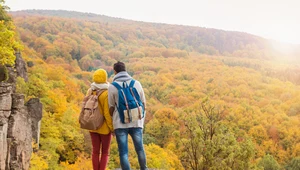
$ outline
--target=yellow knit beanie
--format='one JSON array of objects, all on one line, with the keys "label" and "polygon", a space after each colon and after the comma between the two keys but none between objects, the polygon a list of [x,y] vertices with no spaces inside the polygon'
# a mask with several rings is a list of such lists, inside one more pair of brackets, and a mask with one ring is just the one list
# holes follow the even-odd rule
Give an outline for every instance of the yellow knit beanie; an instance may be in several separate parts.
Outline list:
[{"label": "yellow knit beanie", "polygon": [[93,75],[93,82],[98,83],[96,84],[106,83],[107,81],[107,72],[103,69],[99,69],[95,71]]}]

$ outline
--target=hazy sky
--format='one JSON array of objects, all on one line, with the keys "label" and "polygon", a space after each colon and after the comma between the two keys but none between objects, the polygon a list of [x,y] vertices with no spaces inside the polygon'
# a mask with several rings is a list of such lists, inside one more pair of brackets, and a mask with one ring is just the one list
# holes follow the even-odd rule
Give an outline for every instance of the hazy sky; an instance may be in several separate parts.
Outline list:
[{"label": "hazy sky", "polygon": [[12,11],[27,9],[59,9],[83,12],[88,12],[110,16],[142,21],[188,25],[228,30],[245,32],[261,36],[267,38],[291,43],[300,44],[300,0],[186,0],[182,1],[176,0],[103,0],[6,0],[6,4],[10,7]]}]

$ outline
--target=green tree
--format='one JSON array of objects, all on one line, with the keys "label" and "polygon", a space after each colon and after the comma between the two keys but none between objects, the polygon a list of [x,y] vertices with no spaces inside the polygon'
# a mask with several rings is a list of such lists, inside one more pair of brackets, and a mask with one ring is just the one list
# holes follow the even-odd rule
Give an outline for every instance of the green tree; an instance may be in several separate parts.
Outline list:
[{"label": "green tree", "polygon": [[192,113],[184,119],[185,123],[185,129],[181,132],[176,134],[181,145],[181,152],[182,150],[181,160],[183,163],[185,168],[190,169],[197,170],[220,169],[249,169],[251,165],[250,162],[254,155],[254,150],[253,146],[252,141],[246,138],[242,141],[237,141],[235,136],[230,128],[226,126],[223,122],[224,117],[222,113],[207,103],[206,102],[201,105],[200,113]]},{"label": "green tree", "polygon": [[4,5],[5,1],[4,0],[0,0],[0,20],[3,21],[1,20],[6,21],[10,21],[11,19],[7,14],[7,12],[6,11],[10,8]]},{"label": "green tree", "polygon": [[7,81],[9,77],[8,76],[8,72],[7,68],[3,65],[0,64],[0,82],[5,81]]},{"label": "green tree", "polygon": [[295,157],[297,158],[293,158],[288,164],[287,163],[286,170],[299,170],[300,168],[300,157]]},{"label": "green tree", "polygon": [[263,167],[264,169],[265,170],[280,170],[280,166],[277,162],[272,155],[266,154],[268,155],[265,155],[259,163],[258,165],[259,167]]}]

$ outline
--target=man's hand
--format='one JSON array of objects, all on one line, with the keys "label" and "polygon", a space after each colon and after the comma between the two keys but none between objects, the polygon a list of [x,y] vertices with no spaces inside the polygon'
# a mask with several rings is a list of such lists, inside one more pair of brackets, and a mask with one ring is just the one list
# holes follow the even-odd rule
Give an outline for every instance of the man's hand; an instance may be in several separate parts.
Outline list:
[{"label": "man's hand", "polygon": [[109,110],[111,116],[113,116],[114,111],[115,109],[115,107],[110,107]]},{"label": "man's hand", "polygon": [[114,138],[115,136],[115,132],[113,131],[112,130],[111,134]]}]

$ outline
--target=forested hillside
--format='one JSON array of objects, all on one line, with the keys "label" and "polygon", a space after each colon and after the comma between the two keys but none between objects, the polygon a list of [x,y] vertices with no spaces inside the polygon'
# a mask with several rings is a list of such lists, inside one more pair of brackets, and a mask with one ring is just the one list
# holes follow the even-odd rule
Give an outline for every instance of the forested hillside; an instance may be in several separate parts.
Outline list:
[{"label": "forested hillside", "polygon": [[[126,56],[136,51],[133,49],[128,49],[127,51],[123,51],[120,45],[124,44],[137,47],[166,48],[173,48],[188,51],[188,52],[193,51],[201,53],[217,55],[220,54],[227,56],[231,56],[247,58],[260,58],[267,59],[279,57],[293,58],[296,55],[300,54],[299,46],[287,46],[284,48],[289,49],[289,56],[284,56],[286,53],[281,54],[279,49],[275,49],[273,45],[285,45],[276,42],[267,40],[260,37],[240,32],[235,32],[225,31],[208,28],[195,27],[178,25],[174,25],[140,22],[87,13],[72,12],[57,10],[59,11],[43,10],[28,10],[26,11],[14,12],[12,15],[19,16],[26,21],[28,16],[36,16],[35,20],[24,22],[22,26],[23,28],[34,29],[39,29],[37,36],[41,35],[38,33],[43,33],[57,34],[61,28],[69,28],[68,33],[72,33],[80,31],[90,38],[108,49],[111,47]],[[58,24],[53,25],[49,25],[49,21],[44,18],[48,16],[55,17],[51,19]],[[105,44],[104,40],[112,41],[114,44]],[[81,23],[73,25],[67,23],[73,21]],[[61,24],[67,21],[63,18],[72,18],[67,22],[66,25]],[[101,33],[102,37],[96,36],[95,33]],[[32,25],[38,20],[39,24]],[[87,23],[83,23],[83,21],[91,21]]]},{"label": "forested hillside", "polygon": [[[26,98],[40,97],[45,107],[42,121],[40,149],[32,155],[31,169],[91,169],[89,136],[85,132],[80,130],[77,121],[81,100],[91,81],[91,74],[98,68],[105,68],[112,77],[112,64],[119,60],[126,62],[130,74],[141,82],[145,90],[148,106],[144,140],[149,167],[160,169],[243,169],[299,169],[300,153],[300,87],[299,64],[277,61],[281,54],[273,50],[268,41],[262,38],[244,33],[223,31],[205,28],[138,22],[95,15],[61,11],[37,11],[12,12],[13,19],[24,47],[23,54],[29,70],[29,82],[19,79],[18,90],[26,94]],[[112,143],[109,168],[113,169],[119,167],[116,139]],[[133,168],[138,168],[136,155],[131,151],[130,158]],[[298,61],[295,49],[287,58]],[[134,150],[130,143],[130,151]]]}]

